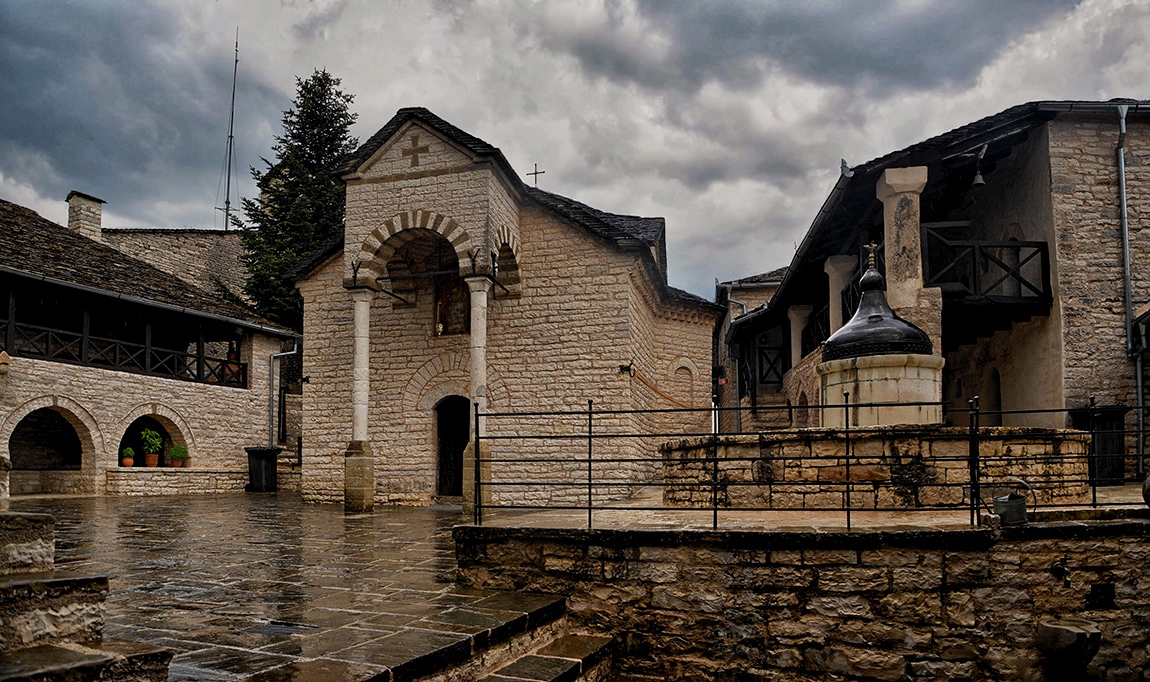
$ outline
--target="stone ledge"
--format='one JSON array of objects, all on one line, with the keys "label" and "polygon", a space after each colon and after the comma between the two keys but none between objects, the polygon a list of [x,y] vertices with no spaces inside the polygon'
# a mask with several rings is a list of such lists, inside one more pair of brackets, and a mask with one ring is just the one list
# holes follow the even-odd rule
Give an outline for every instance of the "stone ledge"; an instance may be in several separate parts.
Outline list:
[{"label": "stone ledge", "polygon": [[825,549],[869,550],[887,547],[954,550],[985,550],[996,543],[995,532],[989,529],[877,531],[721,531],[699,530],[634,530],[490,527],[461,525],[453,527],[453,537],[457,543],[487,543],[506,540],[541,541],[571,544],[607,545],[615,548],[641,546],[676,547],[684,545],[760,550]]}]

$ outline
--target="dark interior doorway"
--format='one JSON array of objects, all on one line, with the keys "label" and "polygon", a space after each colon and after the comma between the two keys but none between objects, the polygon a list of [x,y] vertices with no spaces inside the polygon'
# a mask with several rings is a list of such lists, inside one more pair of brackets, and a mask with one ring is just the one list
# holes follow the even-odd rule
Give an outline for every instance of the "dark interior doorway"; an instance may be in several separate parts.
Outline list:
[{"label": "dark interior doorway", "polygon": [[447,396],[435,406],[438,456],[437,494],[443,496],[462,496],[463,452],[469,440],[469,428],[470,400],[460,396]]}]

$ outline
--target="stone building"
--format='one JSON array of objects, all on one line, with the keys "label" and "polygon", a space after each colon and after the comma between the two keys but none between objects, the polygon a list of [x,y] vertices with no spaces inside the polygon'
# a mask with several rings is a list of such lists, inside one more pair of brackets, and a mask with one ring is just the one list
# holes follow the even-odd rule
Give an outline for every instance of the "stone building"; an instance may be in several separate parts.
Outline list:
[{"label": "stone building", "polygon": [[[0,297],[5,303],[0,332],[0,461],[12,465],[7,480],[13,493],[64,492],[151,494],[240,490],[247,479],[245,446],[265,444],[268,431],[268,357],[293,335],[193,285],[101,241],[101,200],[75,192],[69,196],[71,229],[50,222],[27,208],[0,200]],[[159,467],[144,467],[140,434],[145,427],[157,431],[164,440]],[[190,467],[170,467],[172,446],[184,446],[191,456]],[[137,466],[121,467],[119,455],[126,446],[138,453]]]},{"label": "stone building", "polygon": [[[304,410],[303,493],[308,500],[344,501],[359,509],[378,501],[427,505],[436,495],[472,497],[474,462],[462,459],[474,403],[483,411],[587,411],[590,399],[598,411],[699,406],[693,428],[709,429],[711,385],[708,363],[719,307],[668,285],[664,219],[612,214],[524,184],[498,149],[420,108],[403,109],[351,157],[341,171],[347,186],[345,234],[297,268],[298,286],[304,298]],[[586,465],[565,461],[570,444],[526,440],[507,447],[491,441],[493,464],[480,475],[495,483],[510,477],[575,477]],[[492,488],[492,495],[543,502],[579,499],[583,486],[540,490]],[[655,456],[655,443],[620,437],[603,448],[602,457]],[[647,433],[664,425],[661,417],[615,414],[606,419],[606,428]],[[537,424],[486,419],[483,433],[528,435]],[[654,474],[654,464],[614,464],[611,469],[634,479]],[[575,434],[585,426],[586,416],[570,417],[563,428]]]},{"label": "stone building", "polygon": [[[860,298],[857,283],[864,243],[878,242],[880,267],[886,270],[888,300],[897,313],[927,331],[945,362],[941,397],[955,424],[965,423],[966,400],[978,395],[990,425],[1064,427],[1071,423],[1065,412],[994,415],[997,410],[1059,410],[1086,406],[1093,397],[1099,405],[1131,407],[1126,429],[1139,427],[1144,385],[1145,319],[1139,312],[1150,308],[1150,281],[1141,265],[1150,254],[1150,231],[1144,230],[1144,216],[1150,215],[1150,112],[1145,102],[1118,100],[1106,102],[1041,101],[1020,105],[843,172],[798,249],[775,296],[767,306],[734,320],[725,340],[744,380],[722,392],[722,404],[752,407],[782,403],[794,407],[822,402],[814,369],[822,343],[852,316]],[[795,408],[787,425],[817,421],[817,416]],[[743,428],[754,427],[763,417],[747,409]]]}]

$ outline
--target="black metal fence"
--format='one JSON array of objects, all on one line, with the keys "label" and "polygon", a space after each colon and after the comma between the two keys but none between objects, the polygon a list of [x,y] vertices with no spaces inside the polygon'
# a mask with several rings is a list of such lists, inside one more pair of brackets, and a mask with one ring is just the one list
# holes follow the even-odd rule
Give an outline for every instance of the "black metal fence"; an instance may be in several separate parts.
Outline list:
[{"label": "black metal fence", "polygon": [[[1138,491],[1129,487],[1144,477],[1142,422],[1127,407],[1090,405],[1079,409],[986,410],[973,397],[962,410],[938,403],[849,403],[845,404],[754,408],[837,415],[843,427],[715,433],[723,413],[747,408],[605,410],[588,401],[585,411],[475,412],[474,451],[474,522],[482,525],[485,512],[496,510],[565,510],[585,514],[587,527],[594,526],[596,511],[709,512],[712,528],[718,529],[723,513],[817,512],[825,519],[839,514],[849,530],[855,515],[876,513],[943,514],[978,527],[985,511],[1018,511],[1020,493],[1025,510],[1099,508],[1141,503]],[[909,407],[935,408],[946,415],[941,425],[856,427],[858,410]]]}]

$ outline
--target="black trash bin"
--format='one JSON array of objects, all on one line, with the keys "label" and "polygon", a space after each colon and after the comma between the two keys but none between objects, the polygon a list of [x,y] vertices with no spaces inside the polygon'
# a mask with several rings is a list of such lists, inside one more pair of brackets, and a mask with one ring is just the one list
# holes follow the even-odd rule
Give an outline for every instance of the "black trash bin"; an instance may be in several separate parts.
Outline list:
[{"label": "black trash bin", "polygon": [[1093,405],[1070,410],[1072,428],[1088,431],[1092,434],[1089,449],[1089,476],[1092,483],[1097,486],[1114,486],[1123,485],[1125,481],[1126,443],[1125,418],[1132,408],[1124,405]]},{"label": "black trash bin", "polygon": [[277,458],[282,449],[278,447],[248,447],[244,449],[248,453],[249,481],[245,488],[245,492],[277,492]]}]

